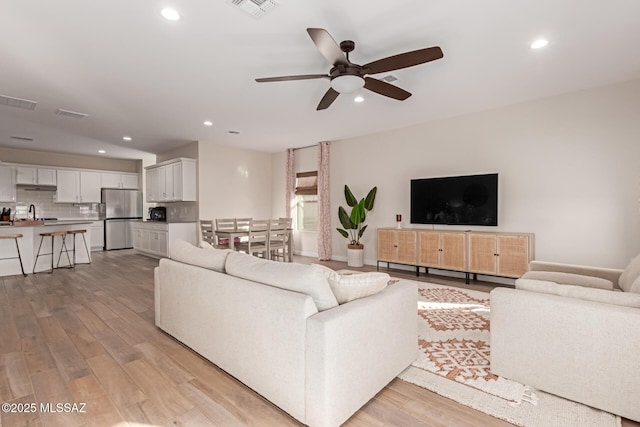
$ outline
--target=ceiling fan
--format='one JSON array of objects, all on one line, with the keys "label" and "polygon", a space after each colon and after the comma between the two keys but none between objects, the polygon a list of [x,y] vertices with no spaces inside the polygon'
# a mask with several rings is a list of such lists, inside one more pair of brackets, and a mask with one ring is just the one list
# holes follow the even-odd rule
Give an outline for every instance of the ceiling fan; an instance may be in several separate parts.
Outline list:
[{"label": "ceiling fan", "polygon": [[399,100],[404,100],[411,96],[409,92],[381,80],[369,76],[369,75],[392,71],[417,65],[442,58],[443,54],[441,48],[437,46],[408,52],[388,57],[362,65],[352,63],[349,59],[349,53],[355,49],[355,43],[349,39],[338,44],[326,30],[321,28],[307,28],[307,32],[323,56],[333,65],[328,74],[318,74],[257,78],[255,82],[271,82],[295,80],[317,79],[322,78],[331,80],[331,86],[325,94],[318,105],[316,110],[323,110],[327,108],[333,103],[340,93],[350,93],[363,87],[378,94]]}]

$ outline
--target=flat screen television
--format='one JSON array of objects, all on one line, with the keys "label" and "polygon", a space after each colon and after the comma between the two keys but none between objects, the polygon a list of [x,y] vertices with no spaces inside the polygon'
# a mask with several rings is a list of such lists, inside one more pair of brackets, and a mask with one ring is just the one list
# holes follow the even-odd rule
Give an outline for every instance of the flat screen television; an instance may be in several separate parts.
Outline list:
[{"label": "flat screen television", "polygon": [[498,226],[498,173],[490,174],[421,179],[411,179],[411,223],[418,224],[476,225],[485,226]]}]

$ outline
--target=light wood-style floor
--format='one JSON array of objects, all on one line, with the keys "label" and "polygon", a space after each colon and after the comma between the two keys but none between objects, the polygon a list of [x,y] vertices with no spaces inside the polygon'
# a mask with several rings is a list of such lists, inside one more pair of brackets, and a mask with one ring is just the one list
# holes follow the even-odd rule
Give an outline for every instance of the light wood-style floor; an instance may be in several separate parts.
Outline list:
[{"label": "light wood-style floor", "polygon": [[[16,403],[12,409],[21,409],[35,402],[37,411],[25,413],[0,413],[0,427],[19,426],[125,426],[129,423],[163,426],[173,425],[196,426],[295,426],[300,424],[242,384],[167,335],[154,327],[153,268],[158,264],[156,260],[125,250],[94,253],[93,265],[79,265],[75,270],[61,269],[51,274],[6,277],[0,280],[0,402]],[[418,387],[395,379],[345,424],[351,426],[500,426],[509,424],[471,409]],[[40,403],[76,405],[85,412],[41,412]],[[448,285],[465,286],[461,281],[430,276],[427,280]],[[490,284],[476,283],[471,288],[488,291],[493,288]],[[345,264],[330,262],[332,268],[346,268]],[[302,262],[316,262],[307,258],[298,258]]]}]

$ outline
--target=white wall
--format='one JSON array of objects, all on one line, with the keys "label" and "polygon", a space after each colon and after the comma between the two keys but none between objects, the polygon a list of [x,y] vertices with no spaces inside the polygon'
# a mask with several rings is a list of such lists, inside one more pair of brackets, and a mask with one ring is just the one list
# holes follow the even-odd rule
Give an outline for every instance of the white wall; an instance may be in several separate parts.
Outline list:
[{"label": "white wall", "polygon": [[[448,227],[462,229],[532,232],[536,235],[536,259],[623,268],[630,258],[640,251],[640,217],[639,210],[640,188],[640,80],[630,82],[526,103],[504,108],[363,137],[333,142],[331,146],[331,213],[343,202],[343,184],[347,183],[358,197],[364,197],[371,187],[378,186],[376,205],[367,220],[369,227],[364,237],[366,263],[376,264],[376,227],[395,226],[395,213],[402,213],[404,225],[409,227],[410,199],[410,179],[415,178],[499,172],[499,227]],[[346,259],[346,240],[335,231],[333,235],[333,259]],[[337,215],[332,215],[332,230],[338,225]]]},{"label": "white wall", "polygon": [[270,218],[272,214],[272,155],[267,153],[218,145],[208,142],[200,141],[198,145],[199,166],[198,171],[198,179],[199,219],[208,219],[236,217]]}]

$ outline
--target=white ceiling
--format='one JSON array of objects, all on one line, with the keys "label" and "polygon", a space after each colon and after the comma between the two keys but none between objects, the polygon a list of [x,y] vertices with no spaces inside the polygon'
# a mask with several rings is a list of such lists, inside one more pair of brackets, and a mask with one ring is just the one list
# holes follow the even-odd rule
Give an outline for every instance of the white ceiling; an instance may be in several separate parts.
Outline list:
[{"label": "white ceiling", "polygon": [[[222,0],[102,0],[3,0],[0,4],[0,94],[38,101],[35,112],[0,105],[0,146],[94,155],[103,148],[109,157],[136,158],[142,152],[157,153],[196,140],[269,151],[274,151],[367,134],[625,80],[640,78],[640,2],[636,0],[445,1],[423,0],[280,0],[279,6],[258,20]],[[285,75],[328,73],[330,66],[306,33],[306,27],[326,28],[338,42],[349,38],[357,43],[350,59],[359,65],[394,54],[436,45],[444,50],[444,59],[394,72],[400,86],[414,95],[402,103],[364,90],[365,102],[356,105],[350,95],[341,95],[327,111],[315,111],[318,103],[330,84],[325,79],[256,84],[253,78]],[[176,8],[182,15],[181,21],[167,22],[158,12],[167,5]],[[54,115],[58,108],[86,113],[90,116],[80,120]],[[548,38],[551,44],[543,50],[531,50],[528,45],[538,37]],[[10,136],[33,137],[35,142],[14,141]],[[208,119],[215,124],[208,128],[201,123]],[[130,143],[122,140],[123,134],[134,138]]]}]

